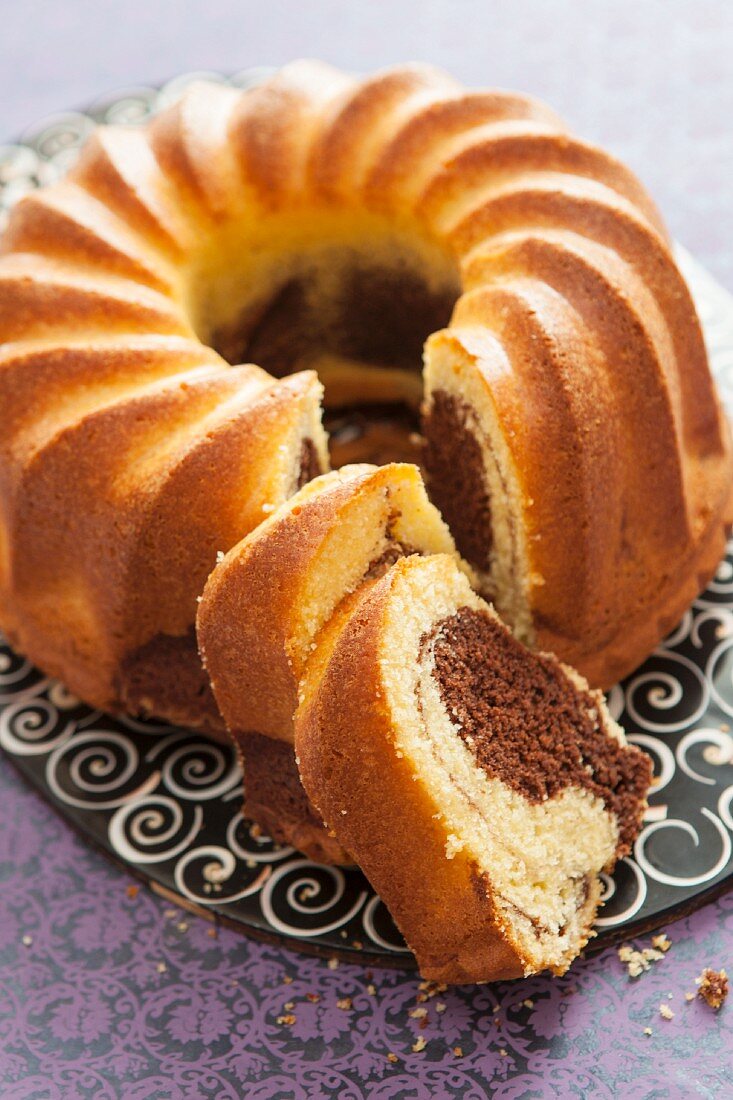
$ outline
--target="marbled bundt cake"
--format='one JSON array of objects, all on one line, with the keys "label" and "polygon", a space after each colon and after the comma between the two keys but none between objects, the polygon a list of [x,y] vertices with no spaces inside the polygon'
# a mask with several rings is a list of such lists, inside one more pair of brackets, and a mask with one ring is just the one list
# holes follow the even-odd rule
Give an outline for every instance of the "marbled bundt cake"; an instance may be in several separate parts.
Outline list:
[{"label": "marbled bundt cake", "polygon": [[628,851],[640,827],[652,768],[648,756],[626,743],[623,732],[611,719],[601,693],[555,659],[527,651],[479,597],[449,557],[404,557],[350,605],[339,610],[319,638],[302,683],[302,700],[295,718],[295,747],[305,791],[344,847],[352,853],[394,916],[427,979],[456,983],[513,978],[546,969],[562,974],[589,938],[600,895],[599,873]]},{"label": "marbled bundt cake", "polygon": [[435,507],[429,501],[417,467],[405,464],[390,464],[379,468],[367,465],[347,466],[311,481],[226,555],[211,574],[203,593],[197,619],[198,642],[220,712],[237,744],[244,768],[245,812],[277,840],[291,844],[319,862],[352,862],[327,832],[305,797],[299,778],[293,750],[293,715],[298,703],[299,685],[317,637],[341,603],[382,574],[399,557],[411,554],[447,554],[459,561],[451,535]]},{"label": "marbled bundt cake", "polygon": [[436,69],[407,65],[360,81],[316,62],[298,62],[251,91],[199,85],[144,129],[100,128],[66,180],[22,199],[9,220],[0,261],[0,620],[16,647],[100,707],[145,709],[192,725],[218,726],[192,642],[195,602],[216,559],[327,462],[314,367],[327,378],[326,404],[337,428],[333,460],[410,453],[409,415],[373,415],[375,402],[417,404],[416,377],[426,336],[425,463],[432,493],[487,592],[525,640],[575,663],[598,684],[607,684],[641,660],[710,575],[722,550],[731,476],[730,440],[711,381],[698,321],[656,209],[631,173],[607,154],[571,136],[552,112],[531,99],[502,92],[468,92]]}]

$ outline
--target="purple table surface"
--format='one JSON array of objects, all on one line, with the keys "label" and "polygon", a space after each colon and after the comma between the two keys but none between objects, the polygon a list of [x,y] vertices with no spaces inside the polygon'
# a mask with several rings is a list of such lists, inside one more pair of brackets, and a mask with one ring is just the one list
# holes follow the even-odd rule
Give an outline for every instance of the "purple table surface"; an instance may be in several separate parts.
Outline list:
[{"label": "purple table surface", "polygon": [[[562,980],[543,977],[499,985],[452,988],[417,1006],[418,980],[411,974],[342,964],[332,970],[327,962],[255,942],[177,910],[121,874],[75,836],[37,796],[21,786],[6,761],[0,761],[0,1079],[2,1100],[137,1100],[323,1098],[455,1097],[470,1100],[486,1097],[720,1098],[733,1096],[733,1012],[729,1005],[716,1014],[698,999],[685,1000],[703,966],[730,963],[733,940],[733,894],[668,927],[671,949],[648,972],[632,980],[612,949],[576,963]],[[672,1008],[673,1020],[661,1018],[660,1004]],[[428,1007],[426,1020],[410,1015],[418,1007]]]},{"label": "purple table surface", "polygon": [[[733,967],[733,897],[729,896],[667,929],[674,946],[649,972],[632,981],[612,950],[576,964],[565,978],[450,990],[429,1001],[426,1027],[415,1016],[417,979],[397,971],[366,974],[358,967],[325,963],[252,942],[176,911],[144,889],[128,891],[131,881],[90,850],[0,760],[0,1094],[4,1100],[141,1098],[400,1097],[733,1097],[733,1006],[714,1014],[698,1000],[684,1000],[704,965]],[[130,0],[117,8],[90,0],[0,2],[0,134],[10,137],[48,112],[79,104],[122,85],[159,80],[190,68],[233,70],[309,54],[362,71],[413,57],[441,64],[466,81],[528,90],[549,100],[584,136],[603,143],[632,165],[650,187],[676,236],[733,290],[733,6],[725,0],[628,0],[489,5],[478,0],[432,0],[352,5],[339,0],[183,3],[179,0]],[[660,1017],[661,1003],[672,1006],[673,1020]],[[418,1036],[426,1040],[424,1051],[412,1052]]]}]

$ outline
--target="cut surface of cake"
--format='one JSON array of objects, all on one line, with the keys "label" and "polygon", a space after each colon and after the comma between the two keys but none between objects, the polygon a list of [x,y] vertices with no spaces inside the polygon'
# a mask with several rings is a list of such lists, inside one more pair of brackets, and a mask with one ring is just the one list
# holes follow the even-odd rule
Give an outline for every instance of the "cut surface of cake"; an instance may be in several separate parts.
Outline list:
[{"label": "cut surface of cake", "polygon": [[641,825],[651,773],[649,757],[628,743],[607,709],[602,694],[553,658],[527,651],[472,588],[450,558],[439,555],[402,559],[334,619],[321,636],[304,678],[295,725],[295,746],[301,778],[309,797],[340,842],[351,852],[392,913],[427,978],[449,982],[487,981],[520,976],[546,969],[562,974],[590,937],[601,891],[599,874],[628,852]]},{"label": "cut surface of cake", "polygon": [[322,862],[350,862],[340,846],[327,837],[302,792],[293,751],[293,715],[298,703],[300,681],[315,647],[317,638],[339,607],[385,572],[394,561],[405,555],[442,553],[458,560],[449,530],[428,498],[417,466],[395,462],[379,468],[364,464],[345,467],[313,479],[227,554],[210,575],[199,606],[197,628],[200,650],[220,712],[237,745],[245,772],[246,812],[278,840],[286,842]]}]

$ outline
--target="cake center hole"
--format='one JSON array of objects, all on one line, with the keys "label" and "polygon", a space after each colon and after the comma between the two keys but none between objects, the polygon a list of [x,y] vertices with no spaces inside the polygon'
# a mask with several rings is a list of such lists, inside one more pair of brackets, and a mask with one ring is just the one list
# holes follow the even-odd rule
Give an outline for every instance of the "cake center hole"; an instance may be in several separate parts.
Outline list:
[{"label": "cake center hole", "polygon": [[287,267],[267,293],[248,302],[232,320],[214,327],[208,342],[231,364],[254,362],[277,378],[308,368],[317,370],[325,389],[325,425],[331,439],[331,458],[334,468],[353,462],[420,461],[419,410],[422,394],[422,350],[426,337],[447,324],[460,289],[452,276],[442,272],[438,279],[400,255],[392,263],[378,263],[342,249],[324,251],[318,256]]}]

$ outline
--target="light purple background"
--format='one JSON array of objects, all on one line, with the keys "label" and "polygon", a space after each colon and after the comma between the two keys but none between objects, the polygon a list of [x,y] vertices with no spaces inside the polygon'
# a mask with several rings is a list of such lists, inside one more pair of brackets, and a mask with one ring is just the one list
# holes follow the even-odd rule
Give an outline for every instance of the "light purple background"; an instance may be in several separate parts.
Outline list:
[{"label": "light purple background", "polygon": [[278,65],[297,56],[314,56],[363,72],[410,58],[443,64],[466,83],[498,85],[528,91],[546,98],[583,136],[609,146],[639,173],[660,204],[673,232],[733,291],[733,75],[733,4],[728,0],[389,0],[129,0],[0,0],[0,142],[50,112],[81,104],[120,85],[164,79],[180,71],[203,68],[234,70],[253,65]]},{"label": "light purple background", "polygon": [[[733,966],[733,899],[729,898],[668,930],[675,946],[655,970],[632,985],[612,952],[576,966],[567,980],[451,992],[443,1015],[431,1010],[425,1053],[411,1053],[419,1022],[407,1016],[416,992],[414,979],[396,973],[375,975],[379,995],[372,998],[360,968],[342,967],[335,972],[284,950],[259,947],[228,932],[213,941],[195,918],[184,933],[165,915],[166,905],[143,890],[133,901],[125,895],[126,879],[89,850],[0,762],[0,1095],[6,1100],[38,1098],[319,1097],[483,1096],[490,1086],[497,1096],[732,1097],[733,1005],[715,1017],[697,1002],[686,1007],[683,995],[705,964]],[[493,84],[531,91],[547,99],[586,137],[607,145],[632,165],[653,192],[676,236],[733,290],[733,3],[709,0],[562,0],[532,3],[455,0],[380,3],[207,0],[129,0],[123,5],[87,0],[0,2],[0,142],[52,111],[82,104],[122,85],[161,80],[188,69],[234,70],[310,54],[360,71],[411,58],[439,62],[470,84]],[[289,1031],[274,1022],[288,999],[296,1002],[297,1025]],[[671,991],[675,1019],[663,1022],[657,1008]],[[337,997],[354,996],[353,1012],[337,1009]],[[397,1067],[384,1060],[388,1048],[400,1054]],[[458,1061],[449,1052],[456,1043],[466,1052]],[[306,992],[319,992],[318,1006],[304,999]],[[490,1010],[501,1003],[498,1025]]]}]

